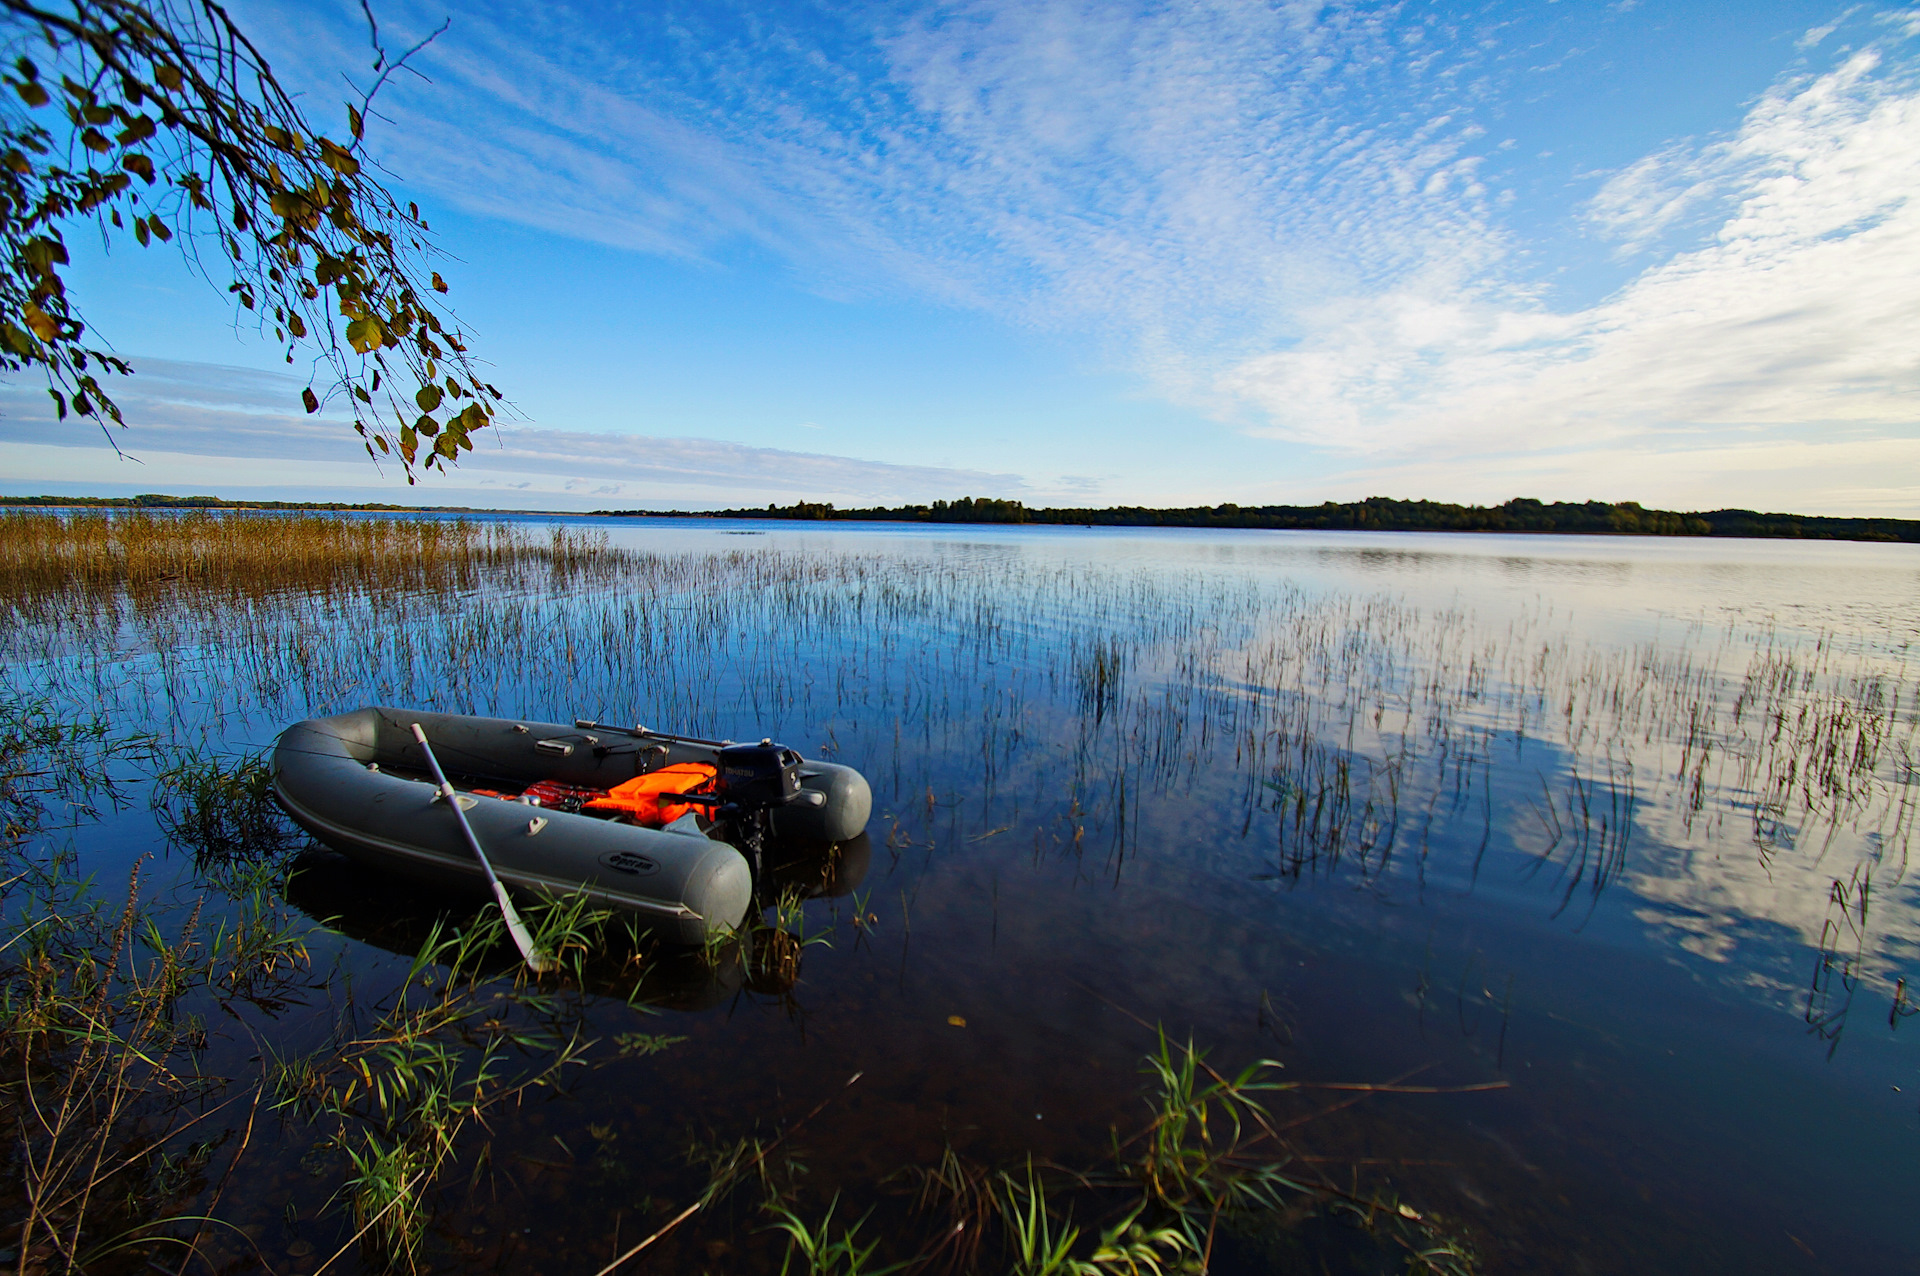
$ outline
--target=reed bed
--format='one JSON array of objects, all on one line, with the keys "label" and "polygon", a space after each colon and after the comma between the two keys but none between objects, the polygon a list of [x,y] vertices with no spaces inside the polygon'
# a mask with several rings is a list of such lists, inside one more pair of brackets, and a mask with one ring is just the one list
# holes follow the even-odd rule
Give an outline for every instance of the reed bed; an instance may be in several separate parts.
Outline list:
[{"label": "reed bed", "polygon": [[223,591],[354,586],[385,589],[468,588],[487,576],[536,564],[565,574],[609,562],[605,534],[558,527],[539,535],[510,524],[406,518],[364,518],[309,514],[121,511],[111,512],[0,511],[0,594],[17,601],[75,589],[149,591],[156,587],[209,588]]}]

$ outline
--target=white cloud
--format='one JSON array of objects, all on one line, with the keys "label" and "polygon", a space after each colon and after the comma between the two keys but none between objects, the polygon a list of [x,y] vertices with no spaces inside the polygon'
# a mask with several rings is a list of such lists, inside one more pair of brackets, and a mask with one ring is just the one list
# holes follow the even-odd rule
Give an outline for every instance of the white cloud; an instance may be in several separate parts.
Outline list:
[{"label": "white cloud", "polygon": [[1444,492],[1453,500],[1494,505],[1520,494],[1547,500],[1635,500],[1656,508],[1692,510],[1737,506],[1772,512],[1839,512],[1864,516],[1910,517],[1920,505],[1920,429],[1895,437],[1861,431],[1755,429],[1726,433],[1702,430],[1579,446],[1486,453],[1431,452],[1416,458],[1369,458],[1363,465],[1252,494],[1242,502],[1354,499],[1375,495]]},{"label": "white cloud", "polygon": [[412,490],[397,484],[398,466],[375,469],[345,421],[286,412],[301,384],[282,374],[134,357],[136,376],[114,387],[129,426],[112,434],[128,460],[118,460],[98,428],[55,419],[44,392],[26,380],[0,386],[0,467],[13,491],[39,490],[34,484],[134,485],[143,491],[220,486],[217,496],[297,488],[301,500],[327,488],[377,489],[362,500],[590,508],[614,501],[629,505],[688,503],[708,508],[823,499],[846,505],[949,498],[964,493],[1022,496],[1027,487],[1018,475],[929,466],[907,466],[707,440],[569,431],[509,424],[482,433],[454,473],[427,476]]},{"label": "white cloud", "polygon": [[1859,6],[1855,6],[1846,10],[1827,23],[1809,29],[1795,41],[1795,48],[1804,51],[1816,47],[1858,11]]},{"label": "white cloud", "polygon": [[1601,235],[1618,241],[1617,257],[1625,259],[1643,251],[1664,236],[1703,217],[1702,206],[1718,192],[1696,159],[1696,153],[1684,147],[1674,147],[1634,162],[1612,176],[1586,207],[1587,222]]},{"label": "white cloud", "polygon": [[1645,243],[1670,230],[1687,204],[1714,199],[1726,210],[1711,241],[1652,265],[1613,296],[1585,311],[1560,315],[1466,271],[1432,270],[1395,290],[1322,307],[1314,337],[1285,352],[1248,360],[1220,381],[1223,392],[1258,405],[1284,437],[1372,451],[1434,445],[1486,446],[1522,438],[1537,448],[1686,426],[1842,423],[1904,429],[1920,424],[1920,343],[1920,147],[1920,95],[1909,82],[1875,77],[1876,55],[1863,51],[1829,74],[1767,93],[1733,139],[1688,155],[1676,151],[1629,167],[1594,201],[1595,220],[1633,244]]}]

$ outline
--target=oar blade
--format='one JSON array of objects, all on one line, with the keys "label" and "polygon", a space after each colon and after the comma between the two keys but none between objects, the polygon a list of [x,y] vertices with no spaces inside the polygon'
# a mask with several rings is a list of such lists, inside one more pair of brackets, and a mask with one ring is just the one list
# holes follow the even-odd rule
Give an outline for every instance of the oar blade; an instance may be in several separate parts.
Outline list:
[{"label": "oar blade", "polygon": [[559,968],[559,963],[555,958],[538,949],[529,931],[509,899],[504,885],[496,880],[494,884],[495,895],[510,934],[527,965],[538,974],[549,973]]}]

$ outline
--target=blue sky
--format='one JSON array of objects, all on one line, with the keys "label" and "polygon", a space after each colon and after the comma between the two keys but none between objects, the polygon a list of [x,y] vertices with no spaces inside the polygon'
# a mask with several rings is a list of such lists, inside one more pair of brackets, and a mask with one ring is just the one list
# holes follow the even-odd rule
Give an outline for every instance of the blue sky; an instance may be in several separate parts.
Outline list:
[{"label": "blue sky", "polygon": [[[75,274],[93,326],[142,370],[125,389],[124,460],[83,427],[47,421],[38,384],[0,386],[0,488],[10,492],[182,491],[552,508],[705,507],[812,499],[849,505],[993,494],[1040,504],[1291,502],[1383,495],[1486,502],[1517,496],[1920,516],[1920,8],[1782,2],[1445,4],[1101,3],[572,5],[534,3],[378,5],[391,46],[451,20],[418,63],[431,80],[395,83],[371,143],[443,237],[453,302],[518,413],[453,474],[411,489],[365,460],[338,425],[298,413],[299,370],[235,323],[228,300],[158,252],[83,250]],[[367,62],[358,5],[243,3],[236,13],[323,123],[340,114],[340,75]]]}]

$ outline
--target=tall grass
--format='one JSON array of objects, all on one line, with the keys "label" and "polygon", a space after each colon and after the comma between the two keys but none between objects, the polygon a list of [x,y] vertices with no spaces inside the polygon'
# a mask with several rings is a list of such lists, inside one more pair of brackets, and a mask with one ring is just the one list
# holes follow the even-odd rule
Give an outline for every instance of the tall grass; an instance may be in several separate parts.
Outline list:
[{"label": "tall grass", "polygon": [[159,586],[237,590],[296,587],[446,588],[472,585],[484,576],[535,564],[566,573],[606,561],[605,534],[561,527],[533,534],[515,525],[464,520],[183,512],[63,512],[13,510],[0,512],[0,594],[27,597],[76,588],[122,587],[138,592]]},{"label": "tall grass", "polygon": [[141,900],[138,868],[120,907],[110,907],[85,881],[73,879],[7,892],[0,924],[0,1118],[16,1153],[19,1181],[0,1193],[0,1227],[11,1235],[23,1270],[85,1270],[122,1249],[187,1245],[185,1203],[207,1191],[205,1172],[220,1141],[205,1119],[225,1109],[247,1110],[246,1093],[198,1066],[214,1008],[275,1002],[306,967],[306,945],[273,903],[256,897],[233,918],[210,925],[197,902],[174,916]]}]

